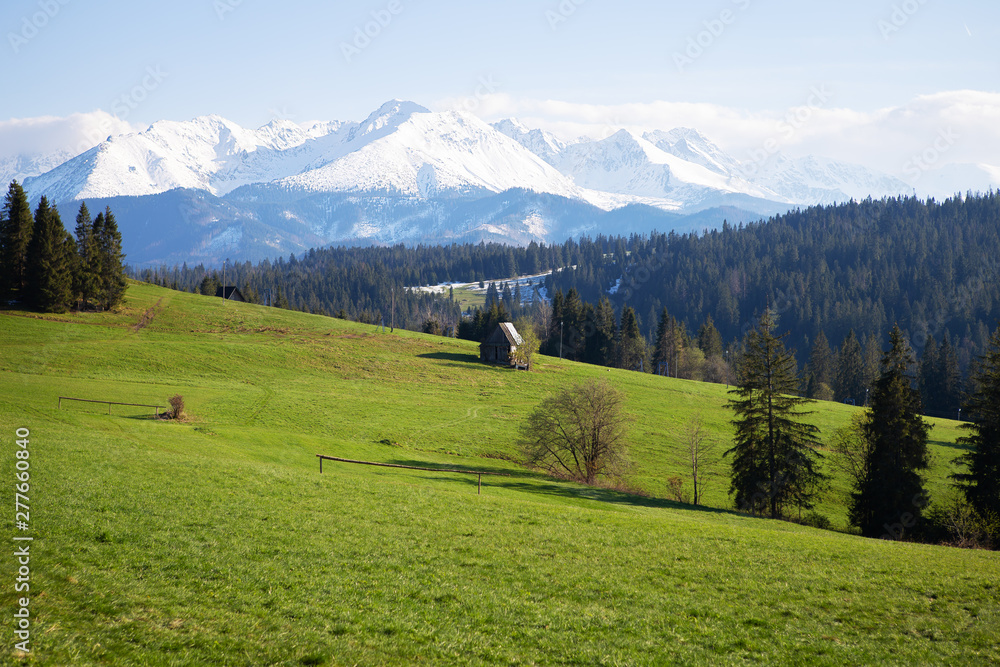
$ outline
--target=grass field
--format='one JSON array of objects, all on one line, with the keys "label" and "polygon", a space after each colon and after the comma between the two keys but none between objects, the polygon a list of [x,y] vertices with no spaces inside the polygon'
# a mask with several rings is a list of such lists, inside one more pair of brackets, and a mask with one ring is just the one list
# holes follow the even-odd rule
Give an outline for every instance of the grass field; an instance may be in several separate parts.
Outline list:
[{"label": "grass field", "polygon": [[[6,442],[0,472],[9,509],[2,522],[13,535],[14,429],[31,430],[31,654],[15,653],[11,613],[5,613],[3,662],[46,665],[705,664],[753,662],[827,664],[986,664],[1000,662],[1000,559],[996,554],[871,540],[728,512],[726,462],[715,461],[706,501],[715,508],[694,509],[664,500],[666,477],[683,473],[682,431],[691,415],[699,412],[724,451],[728,434],[725,388],[544,359],[539,372],[527,374],[479,365],[474,344],[406,332],[382,335],[369,326],[134,285],[120,314],[50,316],[0,312],[0,430]],[[624,390],[635,421],[631,430],[636,483],[653,497],[638,497],[551,480],[510,463],[518,427],[526,411],[561,385],[600,376]],[[484,477],[483,494],[477,496],[475,476],[326,463],[319,475],[317,453],[375,461],[505,472],[511,477]],[[150,420],[143,409],[67,403],[57,410],[58,395],[158,405],[182,393],[191,417],[183,423]],[[935,421],[930,493],[943,494],[955,449],[956,424]],[[813,419],[827,435],[849,419],[852,408],[816,403]],[[837,479],[820,511],[844,527],[846,483]],[[15,609],[16,559],[0,556],[4,610]],[[133,327],[147,311],[153,320],[138,332]]]}]

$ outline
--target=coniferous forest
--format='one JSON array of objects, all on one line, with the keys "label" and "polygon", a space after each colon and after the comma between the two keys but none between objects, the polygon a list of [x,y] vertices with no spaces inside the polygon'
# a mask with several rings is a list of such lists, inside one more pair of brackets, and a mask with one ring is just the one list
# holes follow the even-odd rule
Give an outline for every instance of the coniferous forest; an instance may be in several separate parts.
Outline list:
[{"label": "coniferous forest", "polygon": [[16,180],[8,188],[0,214],[0,303],[16,303],[45,312],[63,312],[71,308],[108,310],[117,306],[125,295],[126,283],[122,242],[114,214],[108,208],[92,219],[85,203],[81,203],[76,217],[75,238],[65,228],[59,212],[43,194],[33,214],[24,190]]}]

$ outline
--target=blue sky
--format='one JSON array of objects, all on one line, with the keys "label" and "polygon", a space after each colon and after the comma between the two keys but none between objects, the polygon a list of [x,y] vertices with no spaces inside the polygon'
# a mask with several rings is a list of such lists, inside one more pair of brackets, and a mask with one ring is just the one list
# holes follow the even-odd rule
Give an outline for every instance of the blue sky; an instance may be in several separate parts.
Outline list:
[{"label": "blue sky", "polygon": [[[991,118],[1000,74],[1000,4],[994,0],[852,0],[832,2],[773,0],[717,0],[702,3],[625,0],[443,0],[380,0],[348,3],[305,0],[175,0],[169,3],[96,0],[6,0],[0,7],[0,60],[5,82],[0,121],[105,111],[136,127],[161,119],[183,120],[214,112],[247,126],[258,126],[278,116],[296,120],[361,119],[389,98],[411,99],[434,109],[463,106],[488,119],[516,113],[564,134],[612,123],[668,128],[705,118],[706,132],[724,144],[754,145],[767,131],[750,127],[755,120],[772,125],[808,100],[817,85],[832,93],[812,122],[831,128],[829,114],[844,122],[852,113],[867,117],[893,109],[906,116],[927,97],[955,91],[987,92]],[[947,116],[969,105],[967,96],[933,112]],[[808,132],[797,141],[812,150]],[[6,136],[0,126],[0,155]],[[373,36],[355,37],[367,28]]]}]

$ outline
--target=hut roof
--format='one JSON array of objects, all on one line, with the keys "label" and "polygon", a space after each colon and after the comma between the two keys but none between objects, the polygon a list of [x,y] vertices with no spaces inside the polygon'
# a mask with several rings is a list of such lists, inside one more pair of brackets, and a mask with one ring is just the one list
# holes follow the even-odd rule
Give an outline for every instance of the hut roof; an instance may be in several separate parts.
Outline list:
[{"label": "hut roof", "polygon": [[238,288],[234,286],[221,286],[217,288],[216,297],[221,297],[228,300],[238,298],[239,300],[243,300],[242,294]]},{"label": "hut roof", "polygon": [[500,323],[498,328],[503,334],[511,346],[515,346],[523,344],[523,340],[511,322],[505,322],[504,323]]}]

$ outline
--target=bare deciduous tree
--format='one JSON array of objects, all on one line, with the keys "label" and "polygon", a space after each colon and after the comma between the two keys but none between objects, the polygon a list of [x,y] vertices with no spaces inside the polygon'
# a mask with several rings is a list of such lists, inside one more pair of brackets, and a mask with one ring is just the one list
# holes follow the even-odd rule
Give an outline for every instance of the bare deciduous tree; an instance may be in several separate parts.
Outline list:
[{"label": "bare deciduous tree", "polygon": [[623,410],[624,394],[610,386],[607,381],[591,381],[568,388],[542,402],[528,418],[522,428],[520,447],[527,462],[556,474],[592,485],[600,475],[613,476],[620,475],[625,469],[627,458],[626,434],[629,418]]},{"label": "bare deciduous tree", "polygon": [[700,504],[704,491],[704,478],[703,469],[706,463],[706,459],[711,455],[716,448],[718,443],[712,440],[705,429],[701,415],[696,413],[689,422],[686,431],[686,441],[689,457],[691,474],[693,485],[692,501],[695,506]]},{"label": "bare deciduous tree", "polygon": [[840,456],[831,457],[831,465],[847,475],[851,481],[852,488],[859,488],[867,477],[870,458],[871,445],[865,434],[866,423],[871,419],[869,410],[854,413],[849,424],[836,430],[831,445],[831,450]]}]

